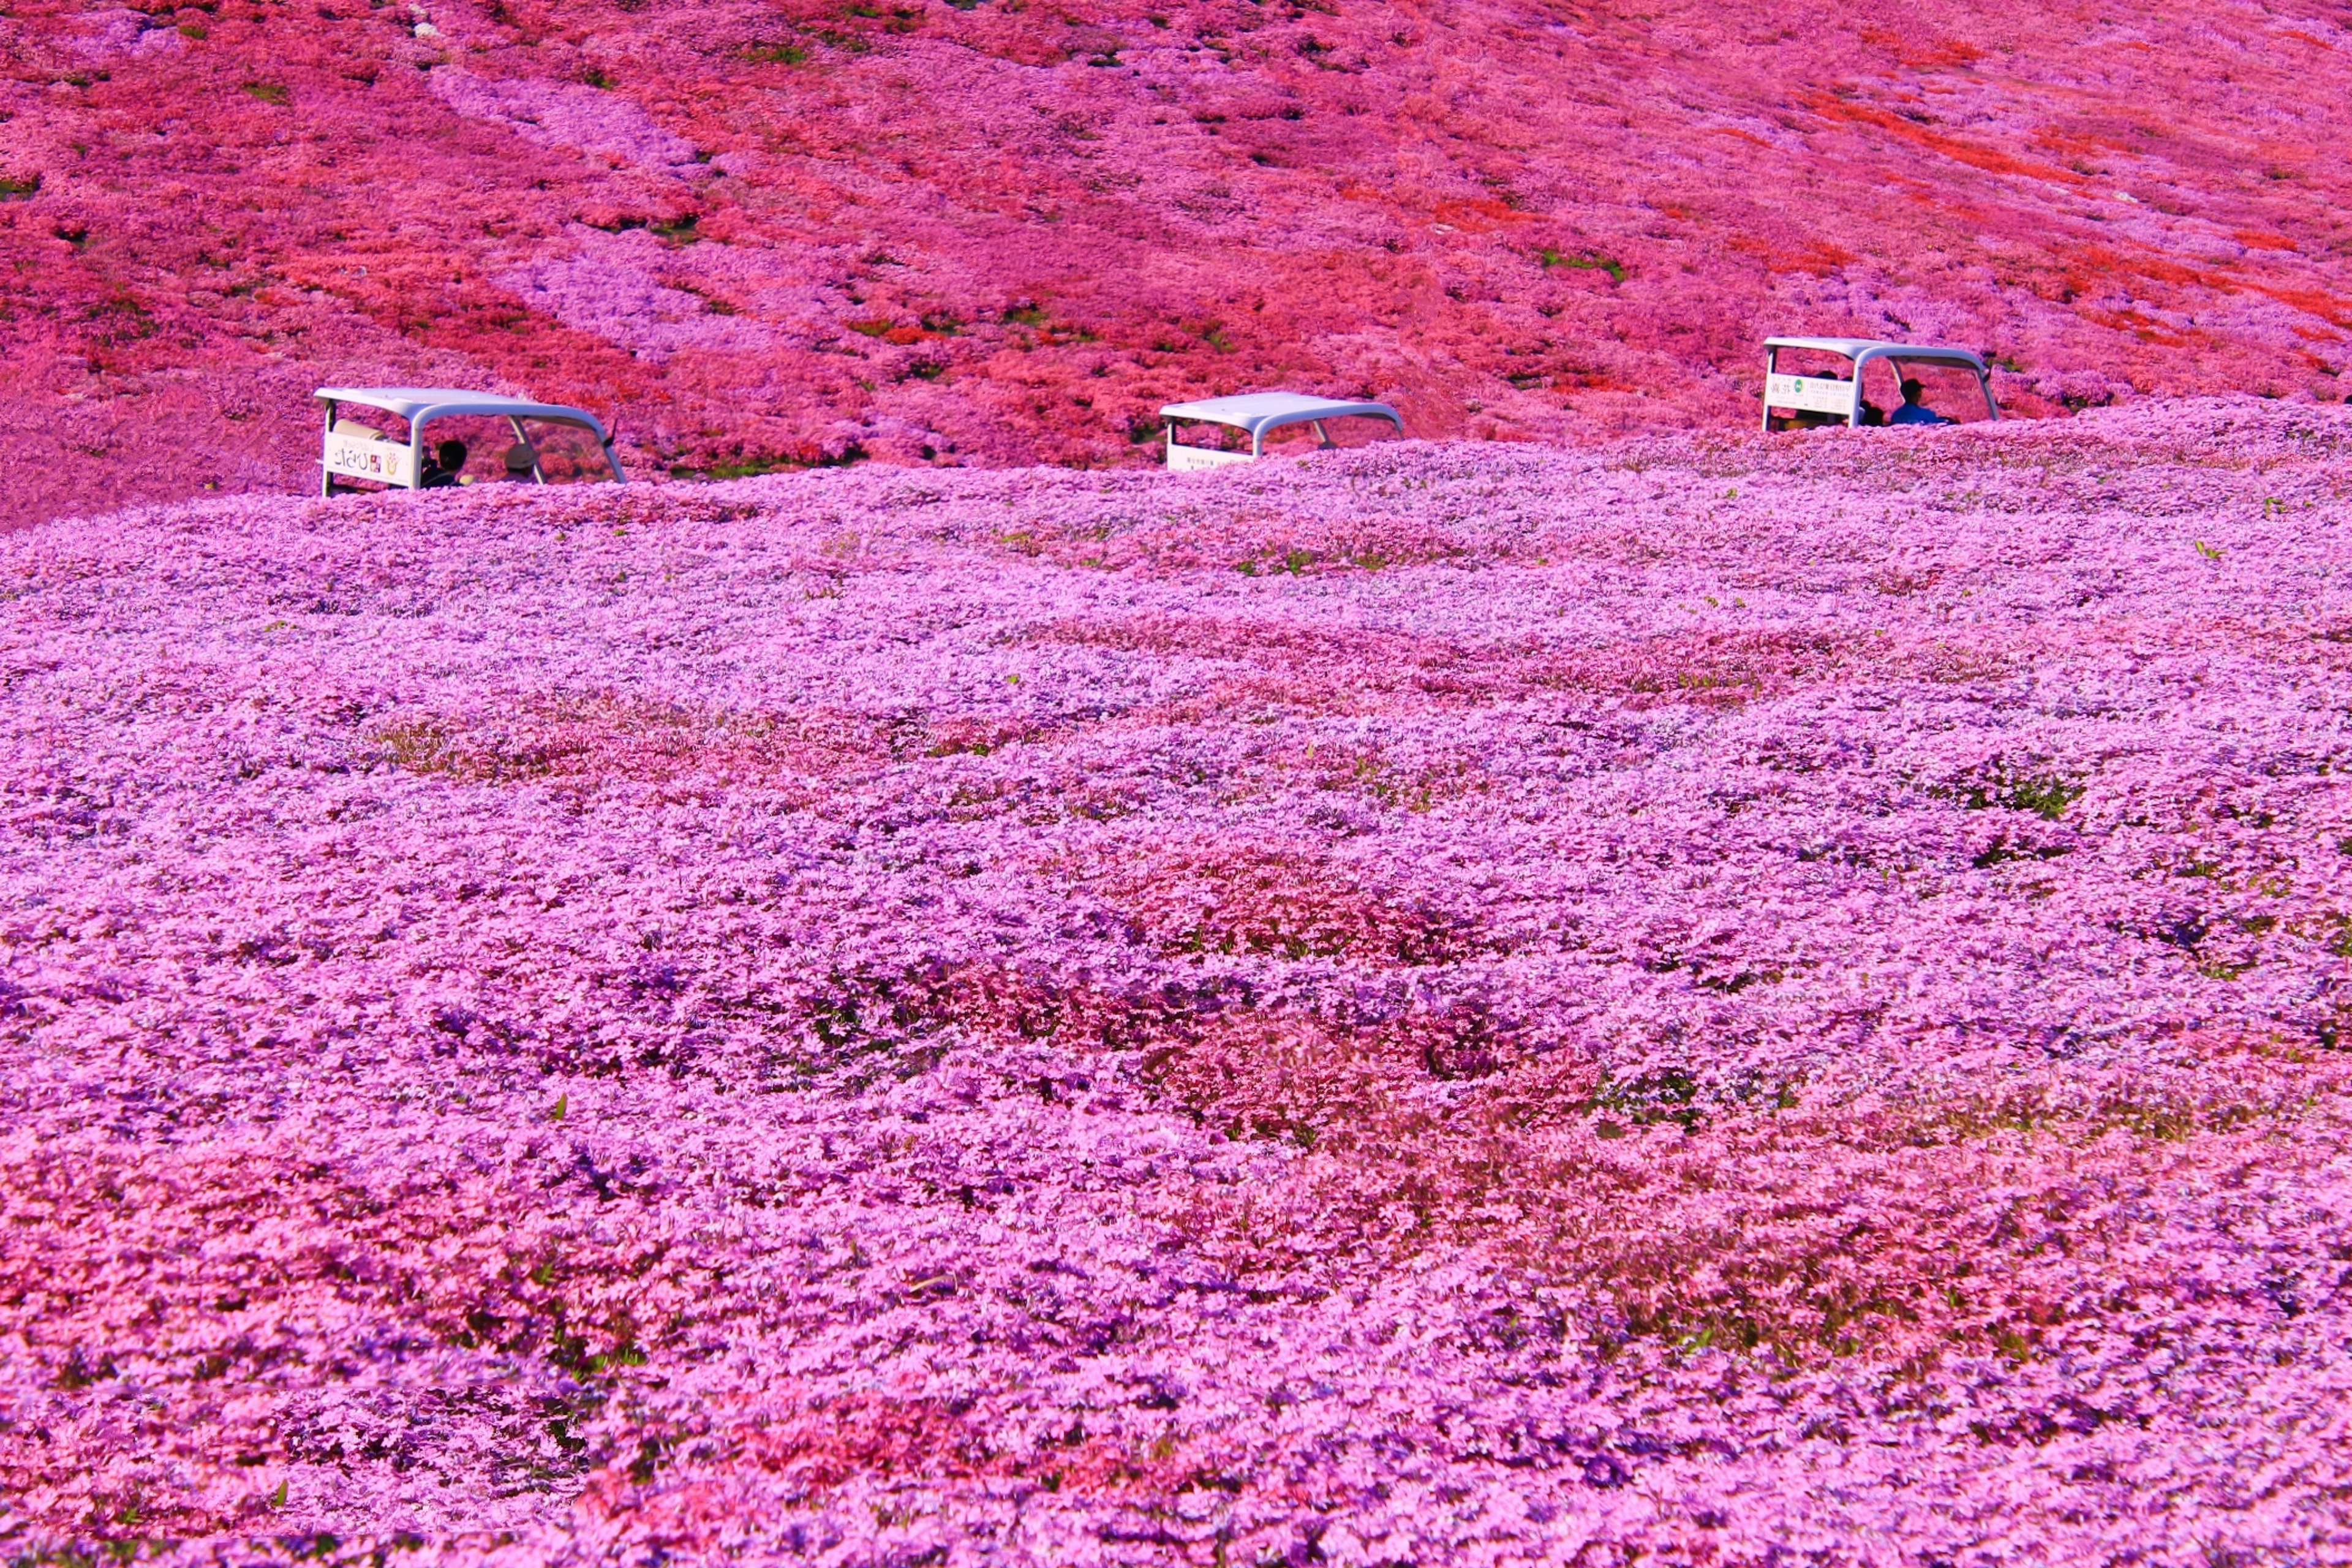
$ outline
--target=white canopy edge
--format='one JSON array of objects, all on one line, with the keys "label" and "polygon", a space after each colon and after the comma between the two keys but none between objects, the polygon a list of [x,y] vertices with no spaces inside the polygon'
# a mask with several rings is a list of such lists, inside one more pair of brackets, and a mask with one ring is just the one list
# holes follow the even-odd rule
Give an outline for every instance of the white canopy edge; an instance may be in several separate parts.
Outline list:
[{"label": "white canopy edge", "polygon": [[1972,351],[1947,346],[1905,344],[1885,341],[1839,338],[1769,337],[1764,342],[1768,349],[1810,350],[1838,354],[1859,365],[1871,360],[1890,359],[1926,363],[1942,363],[1964,366],[1983,374],[1989,368],[1981,356]]},{"label": "white canopy edge", "polygon": [[1214,423],[1243,430],[1255,440],[1270,430],[1296,424],[1357,416],[1388,419],[1402,433],[1402,416],[1391,406],[1381,403],[1336,400],[1285,392],[1264,392],[1164,405],[1160,411],[1163,419],[1172,422]]},{"label": "white canopy edge", "polygon": [[497,395],[446,388],[386,388],[322,387],[313,394],[317,401],[357,405],[390,412],[415,426],[437,418],[476,416],[540,420],[572,425],[589,429],[601,444],[609,444],[611,437],[598,418],[585,411],[572,406],[543,404]]}]

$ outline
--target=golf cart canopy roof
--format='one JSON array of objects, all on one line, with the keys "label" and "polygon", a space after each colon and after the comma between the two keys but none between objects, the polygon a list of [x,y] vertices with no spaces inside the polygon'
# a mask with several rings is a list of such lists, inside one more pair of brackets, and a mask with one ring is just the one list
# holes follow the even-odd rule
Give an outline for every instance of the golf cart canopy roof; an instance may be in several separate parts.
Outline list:
[{"label": "golf cart canopy roof", "polygon": [[1949,347],[1905,344],[1883,341],[1843,338],[1774,337],[1766,339],[1766,348],[1819,351],[1840,355],[1859,365],[1869,360],[1885,358],[1922,363],[1940,363],[1967,367],[1982,374],[1987,368],[1984,359],[1971,351]]},{"label": "golf cart canopy roof", "polygon": [[1265,392],[1164,405],[1160,412],[1166,421],[1219,424],[1243,430],[1257,441],[1271,430],[1286,426],[1359,415],[1387,419],[1402,431],[1402,418],[1392,407],[1381,403],[1339,401],[1285,392]]},{"label": "golf cart canopy roof", "polygon": [[313,397],[321,402],[355,404],[392,413],[415,426],[443,417],[481,416],[516,419],[535,419],[577,426],[590,430],[601,444],[610,441],[605,428],[593,415],[575,407],[544,404],[498,395],[447,388],[370,388],[328,387],[318,389]]}]

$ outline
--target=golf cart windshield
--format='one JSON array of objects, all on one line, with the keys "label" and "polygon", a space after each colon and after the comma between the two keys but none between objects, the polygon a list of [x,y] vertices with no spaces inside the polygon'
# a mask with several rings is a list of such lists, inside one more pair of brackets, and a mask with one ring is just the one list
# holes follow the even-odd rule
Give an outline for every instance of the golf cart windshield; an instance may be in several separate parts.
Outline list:
[{"label": "golf cart windshield", "polygon": [[1850,427],[1969,423],[1999,418],[1983,358],[1967,350],[1862,339],[1768,338],[1762,427],[1768,431],[1838,425]]},{"label": "golf cart windshield", "polygon": [[[1165,405],[1160,412],[1166,424],[1166,463],[1171,471],[1197,471],[1253,460],[1265,454],[1268,441],[1278,430],[1297,426],[1312,435],[1314,449],[1328,449],[1344,444],[1330,436],[1326,424],[1345,419],[1385,419],[1402,434],[1402,418],[1392,407],[1380,403],[1341,401],[1275,391]],[[1208,426],[1205,441],[1198,436],[1189,444],[1179,434],[1188,426]]]},{"label": "golf cart windshield", "polygon": [[322,457],[322,496],[371,484],[401,489],[428,489],[498,480],[539,483],[624,479],[608,431],[593,416],[576,408],[487,394],[440,388],[321,388],[314,395],[325,409]]}]

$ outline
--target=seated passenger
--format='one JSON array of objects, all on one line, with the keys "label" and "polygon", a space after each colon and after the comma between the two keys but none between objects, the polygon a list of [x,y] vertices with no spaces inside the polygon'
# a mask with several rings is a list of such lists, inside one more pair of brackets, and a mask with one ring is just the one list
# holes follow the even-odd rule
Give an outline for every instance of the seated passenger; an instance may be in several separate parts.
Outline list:
[{"label": "seated passenger", "polygon": [[1887,415],[1874,403],[1864,400],[1862,405],[1860,424],[1864,426],[1880,426],[1888,423]]},{"label": "seated passenger", "polygon": [[538,459],[535,450],[527,443],[518,443],[509,447],[504,454],[503,462],[507,477],[511,481],[531,481],[536,479],[535,470]]},{"label": "seated passenger", "polygon": [[425,464],[419,479],[419,489],[451,487],[469,482],[461,472],[470,452],[464,441],[453,438],[439,444],[431,460]]},{"label": "seated passenger", "polygon": [[1940,425],[1954,422],[1927,407],[1920,401],[1924,392],[1923,384],[1914,378],[1901,383],[1903,404],[1886,421],[1891,425]]}]

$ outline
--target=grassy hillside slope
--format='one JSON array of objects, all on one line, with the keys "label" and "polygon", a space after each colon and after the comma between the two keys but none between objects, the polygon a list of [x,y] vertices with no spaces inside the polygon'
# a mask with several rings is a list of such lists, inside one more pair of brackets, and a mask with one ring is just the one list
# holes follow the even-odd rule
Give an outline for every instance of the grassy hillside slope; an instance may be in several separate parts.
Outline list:
[{"label": "grassy hillside slope", "polygon": [[1892,19],[1818,0],[1663,0],[1642,8],[1499,0],[1403,4],[975,0],[434,0],[116,7],[20,0],[0,19],[1,447],[11,468],[0,518],[17,520],[209,489],[302,489],[314,473],[307,392],[322,381],[484,382],[615,412],[639,472],[720,473],[864,456],[905,462],[1139,462],[1151,410],[1167,398],[1282,384],[1396,399],[1421,436],[1575,438],[1649,425],[1733,425],[1748,417],[1765,331],[1834,329],[1951,340],[1999,354],[2003,395],[2029,413],[2104,403],[2123,390],[2335,395],[2345,357],[2346,34],[2331,6],[2212,0],[2000,9],[1929,0]]}]

